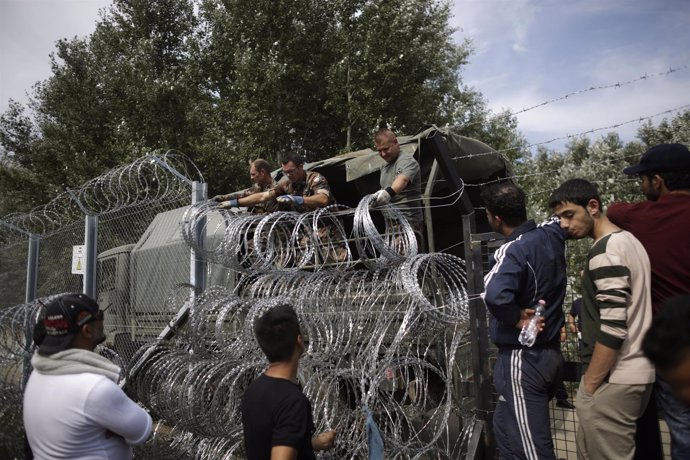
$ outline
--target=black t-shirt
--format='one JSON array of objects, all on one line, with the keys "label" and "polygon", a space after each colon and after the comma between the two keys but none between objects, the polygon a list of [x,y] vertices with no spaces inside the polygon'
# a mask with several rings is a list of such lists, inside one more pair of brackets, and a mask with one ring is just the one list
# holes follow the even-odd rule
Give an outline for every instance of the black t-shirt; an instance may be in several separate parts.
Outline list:
[{"label": "black t-shirt", "polygon": [[303,393],[300,385],[285,379],[269,377],[263,374],[247,387],[242,402],[242,419],[244,434],[245,447],[248,460],[270,460],[272,446],[289,446],[295,448],[298,452],[297,459],[316,460],[311,444],[311,439],[315,429],[312,417],[311,404]]}]

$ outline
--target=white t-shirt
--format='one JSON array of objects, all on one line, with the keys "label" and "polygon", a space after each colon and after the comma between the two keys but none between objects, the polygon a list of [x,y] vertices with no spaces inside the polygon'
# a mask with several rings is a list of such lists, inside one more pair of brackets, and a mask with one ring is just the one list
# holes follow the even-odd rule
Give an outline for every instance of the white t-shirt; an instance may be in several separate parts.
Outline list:
[{"label": "white t-shirt", "polygon": [[[113,382],[104,376],[88,373],[61,375],[46,375],[33,370],[28,381],[24,395],[23,418],[28,440],[36,460],[47,459],[77,459],[81,460],[112,459],[132,459],[132,446],[145,442],[152,430],[152,420],[149,414],[134,402]],[[107,429],[120,436],[106,435]]]}]

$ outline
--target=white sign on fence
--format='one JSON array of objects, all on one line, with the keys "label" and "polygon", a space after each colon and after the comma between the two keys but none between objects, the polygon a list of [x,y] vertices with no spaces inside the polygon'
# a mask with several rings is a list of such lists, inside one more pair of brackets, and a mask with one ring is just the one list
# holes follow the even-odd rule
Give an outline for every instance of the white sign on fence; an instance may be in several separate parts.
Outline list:
[{"label": "white sign on fence", "polygon": [[72,264],[72,274],[85,274],[85,245],[73,245]]}]

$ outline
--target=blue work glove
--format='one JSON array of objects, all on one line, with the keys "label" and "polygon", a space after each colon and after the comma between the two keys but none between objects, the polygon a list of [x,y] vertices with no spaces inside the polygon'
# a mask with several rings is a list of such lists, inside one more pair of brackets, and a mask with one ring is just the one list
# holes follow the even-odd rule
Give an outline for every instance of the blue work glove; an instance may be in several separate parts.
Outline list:
[{"label": "blue work glove", "polygon": [[239,205],[238,200],[233,198],[227,201],[220,203],[219,208],[222,209],[236,208],[240,206]]},{"label": "blue work glove", "polygon": [[295,206],[300,206],[304,205],[304,199],[302,196],[288,195],[281,195],[276,198],[277,202],[281,204],[291,204]]}]

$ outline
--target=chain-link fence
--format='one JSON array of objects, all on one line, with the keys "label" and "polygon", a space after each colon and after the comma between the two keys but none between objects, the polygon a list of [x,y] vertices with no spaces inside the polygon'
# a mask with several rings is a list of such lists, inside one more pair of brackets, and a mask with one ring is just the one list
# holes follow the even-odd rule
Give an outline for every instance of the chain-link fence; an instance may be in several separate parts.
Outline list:
[{"label": "chain-link fence", "polygon": [[[110,305],[105,324],[109,340],[106,345],[116,352],[116,361],[124,366],[143,341],[152,340],[174,314],[166,304],[167,297],[176,285],[190,282],[190,252],[181,239],[179,219],[172,218],[168,238],[150,239],[152,223],[170,211],[179,217],[185,210],[179,207],[192,203],[193,180],[201,180],[200,174],[186,157],[173,153],[147,156],[90,181],[77,190],[68,190],[47,204],[28,213],[5,216],[0,221],[0,356],[0,384],[2,391],[0,406],[0,458],[18,458],[23,456],[21,413],[21,391],[29,369],[32,327],[40,310],[40,304],[24,304],[25,299],[45,298],[60,292],[86,292],[97,298],[103,309]],[[145,285],[138,285],[130,273],[140,274],[148,270],[161,273]],[[153,245],[160,246],[152,262],[140,263],[137,256]],[[137,301],[136,312],[130,307]]]}]

